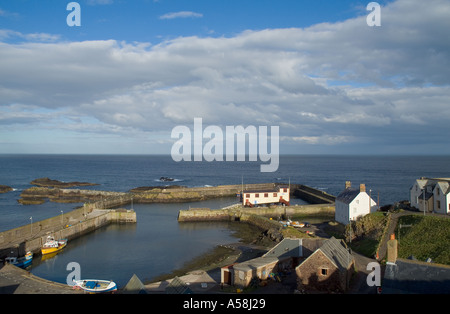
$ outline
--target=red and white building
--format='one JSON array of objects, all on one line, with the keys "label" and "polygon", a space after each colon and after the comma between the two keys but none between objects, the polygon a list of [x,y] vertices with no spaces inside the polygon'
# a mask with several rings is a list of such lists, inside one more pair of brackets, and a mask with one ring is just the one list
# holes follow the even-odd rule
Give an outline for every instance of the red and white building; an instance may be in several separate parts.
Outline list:
[{"label": "red and white building", "polygon": [[290,188],[287,186],[279,186],[274,189],[266,190],[251,190],[243,191],[242,203],[244,207],[245,206],[252,207],[265,204],[281,204],[290,205]]}]

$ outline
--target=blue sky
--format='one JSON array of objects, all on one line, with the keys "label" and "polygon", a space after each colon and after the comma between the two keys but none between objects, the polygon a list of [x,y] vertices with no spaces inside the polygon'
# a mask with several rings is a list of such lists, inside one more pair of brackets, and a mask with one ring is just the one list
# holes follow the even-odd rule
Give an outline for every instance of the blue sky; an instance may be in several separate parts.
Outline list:
[{"label": "blue sky", "polygon": [[[318,23],[342,21],[355,16],[366,14],[367,1],[344,0],[340,1],[320,0],[301,1],[297,0],[285,0],[281,1],[265,0],[246,0],[242,1],[234,0],[195,0],[191,1],[181,0],[138,0],[134,1],[112,0],[94,0],[76,1],[80,4],[82,11],[82,28],[68,28],[65,21],[67,15],[66,6],[70,1],[53,0],[47,1],[16,0],[3,2],[0,7],[3,12],[3,26],[24,33],[34,33],[38,32],[61,35],[64,40],[99,40],[110,39],[132,41],[142,41],[157,42],[163,39],[185,36],[232,36],[246,30],[259,30],[269,28],[307,27]],[[169,13],[190,12],[191,16],[181,17],[165,18]],[[381,5],[387,1],[378,1]]]},{"label": "blue sky", "polygon": [[0,2],[0,153],[93,153],[169,154],[174,141],[170,131],[181,124],[192,128],[195,117],[202,118],[204,125],[216,125],[224,129],[228,125],[280,126],[280,154],[450,154],[448,135],[450,131],[450,75],[450,2],[443,0],[422,1],[416,0],[377,1],[381,6],[381,26],[369,27],[366,22],[368,1],[345,1],[191,0],[93,0],[77,1],[81,7],[81,27],[69,27],[66,23],[68,1],[50,1],[15,0]]}]

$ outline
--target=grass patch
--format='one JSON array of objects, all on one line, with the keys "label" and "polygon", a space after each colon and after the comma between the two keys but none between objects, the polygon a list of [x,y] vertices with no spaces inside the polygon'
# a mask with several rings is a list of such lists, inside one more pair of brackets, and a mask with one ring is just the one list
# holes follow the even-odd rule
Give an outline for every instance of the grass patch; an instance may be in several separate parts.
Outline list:
[{"label": "grass patch", "polygon": [[[412,255],[417,259],[423,261],[430,258],[437,263],[450,265],[450,219],[445,217],[413,215],[400,217],[397,226],[396,233],[396,237],[399,242],[398,256],[402,258],[406,258]],[[406,225],[412,225],[408,227],[401,228],[399,233],[399,224]]]},{"label": "grass patch", "polygon": [[372,257],[375,256],[379,241],[374,239],[368,238],[367,239],[363,239],[356,242],[352,242],[350,245],[351,249],[363,255],[368,257]]}]

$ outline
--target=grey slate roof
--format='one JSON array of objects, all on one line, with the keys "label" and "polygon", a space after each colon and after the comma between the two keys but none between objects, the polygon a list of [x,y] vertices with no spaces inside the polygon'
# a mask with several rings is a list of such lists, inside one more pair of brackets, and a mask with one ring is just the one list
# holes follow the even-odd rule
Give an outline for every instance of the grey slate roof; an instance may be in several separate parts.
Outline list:
[{"label": "grey slate roof", "polygon": [[[425,192],[425,200],[429,200],[434,194],[429,192]],[[419,200],[423,200],[424,196],[424,195],[423,191],[419,196],[418,198]]]},{"label": "grey slate roof", "polygon": [[450,266],[403,259],[397,259],[395,264],[387,263],[384,278],[382,284],[382,294],[450,294]]},{"label": "grey slate roof", "polygon": [[259,257],[233,265],[233,269],[240,271],[247,271],[254,270],[274,262],[278,262],[279,260],[278,258],[268,256],[270,257]]},{"label": "grey slate roof", "polygon": [[279,243],[262,256],[267,257],[275,257],[281,259],[283,259],[289,257],[302,257],[302,239],[295,239],[285,238]]},{"label": "grey slate roof", "polygon": [[339,201],[346,204],[350,204],[356,197],[360,192],[360,190],[358,189],[347,188],[336,197],[336,201]]},{"label": "grey slate roof", "polygon": [[336,265],[339,270],[344,271],[349,267],[353,261],[353,257],[343,244],[341,240],[337,240],[337,239],[333,237],[324,242],[320,249],[326,257]]},{"label": "grey slate roof", "polygon": [[279,243],[262,256],[257,258],[242,262],[233,266],[234,269],[239,270],[247,271],[261,267],[271,263],[275,262],[291,257],[302,257],[302,239],[295,239],[285,238]]}]

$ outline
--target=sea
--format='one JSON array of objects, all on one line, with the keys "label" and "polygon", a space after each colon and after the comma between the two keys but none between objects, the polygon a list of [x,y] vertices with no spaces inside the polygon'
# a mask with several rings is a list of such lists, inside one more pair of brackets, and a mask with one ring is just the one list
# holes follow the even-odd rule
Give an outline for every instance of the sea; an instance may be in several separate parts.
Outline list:
[{"label": "sea", "polygon": [[[0,185],[9,185],[15,190],[0,195],[0,232],[68,212],[83,204],[64,204],[48,202],[41,205],[22,205],[17,202],[22,191],[32,186],[29,182],[43,177],[66,182],[74,181],[96,183],[97,186],[81,188],[111,191],[126,192],[133,188],[144,186],[177,185],[191,187],[278,182],[304,184],[337,196],[344,188],[347,180],[357,187],[363,182],[372,196],[381,206],[409,199],[409,189],[418,177],[450,177],[450,156],[354,156],[332,155],[281,155],[277,172],[269,173],[260,172],[260,162],[241,161],[227,162],[176,162],[168,155],[0,155]],[[239,202],[236,197],[227,197],[207,201],[176,204],[131,204],[125,207],[135,209],[137,216],[137,224],[107,226],[70,242],[64,250],[51,259],[36,258],[29,270],[39,277],[65,284],[74,269],[67,266],[77,262],[83,279],[104,279],[113,280],[122,288],[135,273],[144,282],[180,268],[186,263],[220,245],[238,242],[235,229],[227,223],[218,222],[198,223],[177,223],[178,210],[199,207],[217,209]],[[173,182],[161,182],[160,177],[174,178]],[[304,200],[294,199],[293,204],[305,204]]]}]

